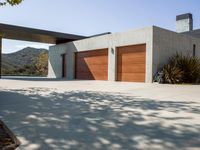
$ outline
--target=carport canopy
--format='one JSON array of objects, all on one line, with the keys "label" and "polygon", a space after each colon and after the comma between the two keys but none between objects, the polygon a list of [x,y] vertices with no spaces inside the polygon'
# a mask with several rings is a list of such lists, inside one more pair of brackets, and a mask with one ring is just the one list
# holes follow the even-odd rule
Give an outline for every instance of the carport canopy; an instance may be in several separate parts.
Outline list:
[{"label": "carport canopy", "polygon": [[58,44],[82,39],[87,37],[84,36],[81,36],[72,34],[68,34],[64,33],[50,31],[38,29],[24,27],[11,25],[5,24],[1,24],[0,22],[0,34],[1,38],[16,40],[20,40],[33,42],[37,42],[53,44]]},{"label": "carport canopy", "polygon": [[76,35],[57,32],[44,30],[31,28],[24,27],[11,25],[5,24],[0,23],[0,78],[1,76],[1,64],[2,46],[2,38],[6,39],[17,40],[27,41],[32,42],[36,42],[52,44],[59,44],[69,42],[86,38],[85,36]]}]

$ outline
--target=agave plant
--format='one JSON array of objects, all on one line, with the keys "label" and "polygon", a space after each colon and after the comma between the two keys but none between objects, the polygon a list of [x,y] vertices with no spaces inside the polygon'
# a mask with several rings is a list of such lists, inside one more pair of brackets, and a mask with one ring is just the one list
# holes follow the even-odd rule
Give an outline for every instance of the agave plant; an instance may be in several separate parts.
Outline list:
[{"label": "agave plant", "polygon": [[183,79],[184,83],[197,83],[200,77],[200,62],[198,58],[194,57],[186,56],[182,56],[180,60],[178,62],[177,67],[179,67],[182,71],[183,69]]},{"label": "agave plant", "polygon": [[165,65],[163,68],[163,76],[162,74],[163,83],[169,83],[171,84],[182,83],[183,71],[175,66],[176,65],[172,65],[168,64],[169,65]]},{"label": "agave plant", "polygon": [[172,84],[179,83],[200,83],[200,59],[196,57],[193,57],[189,55],[185,56],[177,53],[177,54],[170,58],[168,64],[164,66],[160,74],[163,75],[159,78],[162,78],[158,81],[161,83],[168,83]]}]

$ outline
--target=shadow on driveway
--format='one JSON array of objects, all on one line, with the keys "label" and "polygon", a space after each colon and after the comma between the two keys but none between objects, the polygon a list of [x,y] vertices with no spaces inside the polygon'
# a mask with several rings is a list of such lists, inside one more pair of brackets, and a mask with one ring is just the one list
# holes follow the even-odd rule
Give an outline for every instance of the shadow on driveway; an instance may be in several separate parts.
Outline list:
[{"label": "shadow on driveway", "polygon": [[192,148],[200,148],[200,124],[195,120],[195,116],[199,119],[200,109],[200,105],[193,102],[185,102],[163,101],[149,99],[145,99],[114,93],[92,92],[82,92],[78,91],[64,92],[57,92],[53,90],[42,88],[29,88],[31,89],[19,90],[6,90],[0,91],[0,117],[16,134],[22,142],[21,149],[39,149],[46,150],[55,149],[59,150],[70,149],[83,149],[87,150],[91,149],[100,149],[104,150],[109,149],[124,149],[179,149],[184,150]]}]

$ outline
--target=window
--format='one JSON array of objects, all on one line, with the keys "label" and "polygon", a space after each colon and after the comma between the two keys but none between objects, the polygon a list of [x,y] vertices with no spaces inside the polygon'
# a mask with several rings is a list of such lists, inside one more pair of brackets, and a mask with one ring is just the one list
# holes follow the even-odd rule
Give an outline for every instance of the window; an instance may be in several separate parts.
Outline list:
[{"label": "window", "polygon": [[196,51],[196,46],[197,45],[193,44],[193,57],[195,57],[196,53],[195,55]]}]

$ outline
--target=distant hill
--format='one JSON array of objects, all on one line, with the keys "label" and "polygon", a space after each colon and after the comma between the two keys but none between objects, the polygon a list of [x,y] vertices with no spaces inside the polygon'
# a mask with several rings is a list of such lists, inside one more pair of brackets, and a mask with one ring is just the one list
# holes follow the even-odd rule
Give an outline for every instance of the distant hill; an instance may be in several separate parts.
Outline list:
[{"label": "distant hill", "polygon": [[[25,48],[16,52],[7,54],[2,54],[2,75],[46,75],[47,73],[47,67],[48,55],[48,51],[45,49],[39,49],[30,47],[26,47],[28,48]],[[37,63],[42,63],[45,68],[44,72],[42,73],[37,70],[38,69],[37,66],[41,66],[41,65]],[[40,58],[43,57],[42,59]],[[42,60],[43,62],[40,61]]]}]

